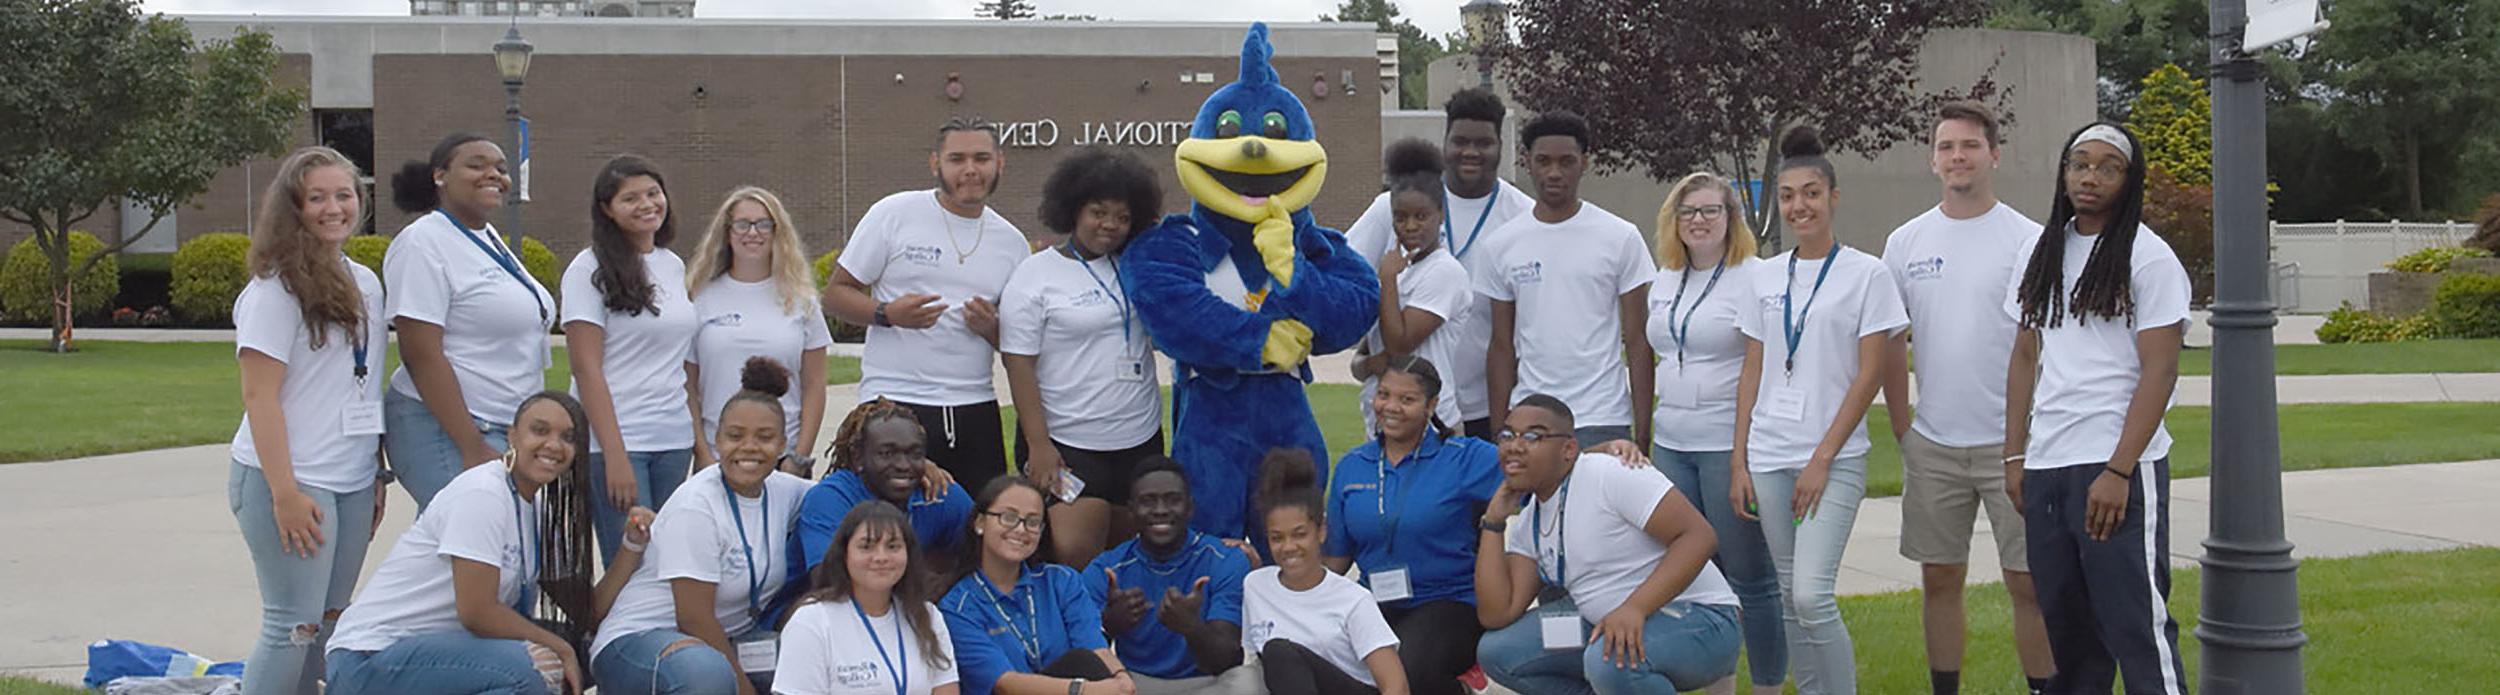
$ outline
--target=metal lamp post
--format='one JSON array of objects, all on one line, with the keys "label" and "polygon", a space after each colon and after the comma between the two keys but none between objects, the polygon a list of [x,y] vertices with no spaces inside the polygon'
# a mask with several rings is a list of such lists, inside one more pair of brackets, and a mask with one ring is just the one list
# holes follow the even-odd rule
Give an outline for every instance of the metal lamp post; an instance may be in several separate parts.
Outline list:
[{"label": "metal lamp post", "polygon": [[[507,156],[517,157],[521,155],[521,116],[519,95],[530,66],[533,47],[517,30],[517,14],[505,36],[493,46],[495,62],[507,94],[505,117],[511,139]],[[506,225],[502,232],[507,237],[519,233],[521,202],[518,181],[520,162],[514,162],[514,183],[508,184],[505,192]]]},{"label": "metal lamp post", "polygon": [[1480,80],[1479,86],[1489,90],[1493,88],[1493,45],[1507,36],[1507,22],[1508,6],[1501,0],[1474,0],[1460,8],[1464,25],[1475,46],[1474,52]]},{"label": "metal lamp post", "polygon": [[2200,619],[2194,634],[2203,644],[2200,691],[2213,695],[2241,694],[2290,695],[2304,691],[2300,649],[2307,642],[2301,626],[2292,546],[2285,536],[2276,401],[2273,328],[2277,322],[2268,287],[2269,247],[2265,191],[2265,96],[2260,65],[2242,40],[2248,25],[2246,0],[2210,0],[2214,226],[2217,288],[2210,323],[2214,330],[2210,535],[2204,542]]}]

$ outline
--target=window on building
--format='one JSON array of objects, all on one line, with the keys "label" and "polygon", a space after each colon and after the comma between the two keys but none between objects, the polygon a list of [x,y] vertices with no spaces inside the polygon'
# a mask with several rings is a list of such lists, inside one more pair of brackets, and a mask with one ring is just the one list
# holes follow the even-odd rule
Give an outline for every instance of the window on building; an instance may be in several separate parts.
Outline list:
[{"label": "window on building", "polygon": [[[354,109],[314,109],[313,122],[320,144],[337,150],[365,173],[362,190],[367,208],[373,208],[374,178],[375,174],[373,112],[370,108]],[[368,216],[360,233],[373,234],[372,219]]]}]

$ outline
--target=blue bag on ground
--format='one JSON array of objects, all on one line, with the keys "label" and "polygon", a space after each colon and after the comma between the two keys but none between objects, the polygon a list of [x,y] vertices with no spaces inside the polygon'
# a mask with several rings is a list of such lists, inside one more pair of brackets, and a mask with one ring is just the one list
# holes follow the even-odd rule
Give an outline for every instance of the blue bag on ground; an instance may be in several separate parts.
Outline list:
[{"label": "blue bag on ground", "polygon": [[118,677],[176,677],[221,676],[241,678],[244,666],[242,662],[217,663],[178,649],[128,640],[100,640],[88,646],[88,669],[84,677],[85,687],[97,690]]}]

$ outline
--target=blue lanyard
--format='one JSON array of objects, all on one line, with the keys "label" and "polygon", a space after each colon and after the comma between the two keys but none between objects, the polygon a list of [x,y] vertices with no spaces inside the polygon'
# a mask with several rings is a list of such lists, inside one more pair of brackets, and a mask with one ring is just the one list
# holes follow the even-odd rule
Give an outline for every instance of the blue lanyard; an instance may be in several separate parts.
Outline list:
[{"label": "blue lanyard", "polygon": [[[1680,276],[1677,293],[1670,306],[1668,328],[1677,349],[1677,362],[1680,370],[1684,363],[1691,321],[1700,310],[1722,275],[1727,263],[1723,260],[1714,270],[1702,293],[1696,299],[1696,308],[1685,314],[1679,326],[1675,316],[1687,289],[1691,270],[1689,264]],[[1812,299],[1810,295],[1809,307]]]},{"label": "blue lanyard", "polygon": [[1038,668],[1042,661],[1042,650],[1037,611],[1033,594],[1041,591],[1039,587],[1028,586],[1038,578],[1028,573],[1020,587],[1028,590],[1024,597],[1026,626],[1021,629],[999,600],[1005,595],[977,569],[972,573],[988,591],[989,602],[1009,631],[1014,634],[1028,656],[1032,668]]},{"label": "blue lanyard", "polygon": [[[510,478],[512,472],[507,468],[507,485],[513,492],[515,503],[515,521],[516,541],[523,552],[522,567],[517,569],[525,578],[521,585],[521,597],[514,609],[527,618],[534,603],[534,584],[536,580],[536,564],[532,558],[543,557],[543,537],[534,532],[524,533],[524,511],[530,508],[528,501],[522,498],[517,488],[517,483]],[[535,523],[527,524],[535,531]],[[536,553],[529,552],[536,544]]]},{"label": "blue lanyard", "polygon": [[[1383,552],[1393,556],[1395,542],[1403,510],[1402,504],[1390,499],[1388,494],[1390,487],[1387,473],[1389,469],[1385,447],[1383,447],[1382,454],[1376,461],[1376,479],[1375,484],[1376,512],[1382,519],[1384,542]],[[1422,448],[1423,442],[1419,439],[1415,450],[1407,455],[1411,461]],[[1421,437],[1434,437],[1434,432],[1428,424]],[[1390,513],[1388,509],[1400,509],[1398,513]],[[1401,497],[1404,490],[1400,489]]]},{"label": "blue lanyard", "polygon": [[[766,563],[760,573],[754,560],[754,551],[745,532],[737,498],[724,476],[721,482],[745,556],[747,580],[751,591],[748,597],[750,619],[759,618],[763,613],[758,598],[763,594],[766,583],[764,575],[771,571],[771,563]],[[770,492],[767,488],[759,497],[762,506],[759,522],[765,524],[765,540],[766,556],[770,558],[769,502]]]},{"label": "blue lanyard", "polygon": [[[869,636],[889,672],[895,678],[895,690],[898,695],[904,695],[908,690],[908,670],[896,667],[898,662],[883,649],[881,640],[864,609],[860,607],[856,596],[853,596],[851,603],[863,629]],[[909,643],[904,634],[898,607],[890,598],[888,607],[889,615],[893,616],[898,640],[898,650],[901,654],[900,664],[907,667],[909,663]]]},{"label": "blue lanyard", "polygon": [[1844,249],[1835,242],[1822,267],[1818,272],[1812,289],[1803,309],[1792,309],[1794,281],[1796,277],[1797,256],[1792,252],[1788,263],[1787,282],[1783,288],[1783,329],[1787,341],[1785,367],[1787,372],[1793,376],[1796,354],[1806,325],[1805,319],[1826,278]]},{"label": "blue lanyard", "polygon": [[548,319],[548,310],[543,297],[535,284],[530,281],[508,249],[504,248],[499,237],[492,246],[444,210],[437,208],[438,212],[470,241],[526,290],[537,304],[542,322]]},{"label": "blue lanyard", "polygon": [[1532,543],[1539,556],[1538,568],[1540,579],[1553,587],[1567,590],[1567,531],[1565,527],[1566,504],[1570,480],[1566,478],[1552,504],[1556,511],[1557,525],[1557,547],[1555,576],[1550,579],[1546,578],[1541,560],[1542,552],[1542,505],[1532,517]]},{"label": "blue lanyard", "polygon": [[[1077,261],[1110,301],[1114,303],[1121,316],[1121,335],[1123,342],[1123,357],[1129,357],[1132,343],[1131,333],[1133,322],[1128,305],[1124,299],[1122,293],[1111,290],[1108,285],[1091,267],[1090,263],[1078,249],[1073,240],[1066,243],[1067,254]],[[1103,256],[1111,266],[1116,278],[1118,272],[1115,257]]]},{"label": "blue lanyard", "polygon": [[[1469,236],[1463,245],[1457,244],[1449,216],[1444,214],[1443,218],[1444,246],[1452,249],[1454,258],[1463,258],[1467,251],[1473,246],[1489,218],[1490,213],[1498,205],[1500,188],[1498,182],[1487,195],[1486,203],[1473,227]],[[1449,197],[1445,187],[1444,210]]]}]

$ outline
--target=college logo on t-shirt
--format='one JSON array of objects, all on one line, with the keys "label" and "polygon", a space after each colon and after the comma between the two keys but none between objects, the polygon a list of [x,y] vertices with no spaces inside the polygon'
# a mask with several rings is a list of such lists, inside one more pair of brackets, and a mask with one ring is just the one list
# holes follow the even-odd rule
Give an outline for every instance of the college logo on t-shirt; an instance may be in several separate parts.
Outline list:
[{"label": "college logo on t-shirt", "polygon": [[1540,283],[1542,278],[1542,261],[1531,261],[1526,263],[1508,266],[1502,270],[1514,286]]},{"label": "college logo on t-shirt", "polygon": [[855,663],[837,664],[833,666],[833,674],[838,684],[846,688],[857,688],[878,685],[884,682],[881,666],[875,661],[862,661]]},{"label": "college logo on t-shirt", "polygon": [[1932,257],[1927,259],[1911,261],[1904,266],[1904,273],[1909,280],[1918,281],[1940,279],[1943,275],[1945,260],[1941,257]]},{"label": "college logo on t-shirt", "polygon": [[1088,307],[1100,305],[1110,301],[1108,296],[1101,288],[1097,288],[1084,291],[1073,295],[1070,300],[1070,307]]},{"label": "college logo on t-shirt", "polygon": [[708,318],[703,323],[708,326],[735,327],[742,325],[743,319],[742,312],[734,311]]},{"label": "college logo on t-shirt", "polygon": [[900,255],[902,260],[925,266],[934,266],[938,264],[943,252],[939,247],[933,245],[927,246],[907,245],[902,248]]},{"label": "college logo on t-shirt", "polygon": [[1255,645],[1263,645],[1269,641],[1274,633],[1275,621],[1265,620],[1260,620],[1247,627],[1249,637],[1248,642]]}]

